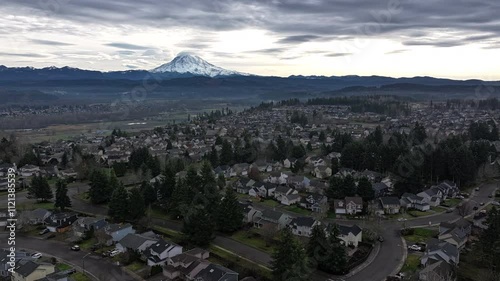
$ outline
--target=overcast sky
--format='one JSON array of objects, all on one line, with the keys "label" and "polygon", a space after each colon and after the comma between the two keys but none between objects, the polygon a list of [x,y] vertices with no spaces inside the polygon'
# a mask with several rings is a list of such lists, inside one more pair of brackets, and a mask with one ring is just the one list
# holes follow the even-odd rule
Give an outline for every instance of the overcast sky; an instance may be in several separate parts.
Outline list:
[{"label": "overcast sky", "polygon": [[150,69],[169,61],[180,51],[193,52],[212,63],[225,68],[253,74],[287,76],[292,74],[315,75],[380,75],[403,77],[424,75],[464,79],[477,78],[500,81],[500,1],[494,0],[227,0],[2,0],[0,6],[0,64],[11,66],[69,66],[87,69],[106,70]]}]

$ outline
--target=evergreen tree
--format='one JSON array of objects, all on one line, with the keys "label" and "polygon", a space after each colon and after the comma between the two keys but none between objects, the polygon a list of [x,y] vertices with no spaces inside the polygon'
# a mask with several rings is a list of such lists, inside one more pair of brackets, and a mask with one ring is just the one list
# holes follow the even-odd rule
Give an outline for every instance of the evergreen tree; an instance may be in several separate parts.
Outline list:
[{"label": "evergreen tree", "polygon": [[196,206],[190,209],[190,213],[184,217],[182,231],[184,235],[186,240],[190,243],[197,246],[204,247],[208,246],[213,239],[215,238],[214,234],[215,226],[213,222],[213,218],[206,212],[202,206]]},{"label": "evergreen tree", "polygon": [[325,232],[322,226],[318,225],[315,225],[312,230],[310,239],[307,245],[306,252],[308,257],[312,264],[311,265],[316,268],[324,267],[325,259],[327,255],[329,249],[329,245],[326,236]]},{"label": "evergreen tree", "polygon": [[173,146],[171,141],[169,140],[167,141],[167,145],[166,149],[168,150],[173,149]]},{"label": "evergreen tree", "polygon": [[65,168],[67,167],[68,162],[69,162],[67,153],[65,151],[62,156],[61,163],[62,167]]},{"label": "evergreen tree", "polygon": [[117,221],[122,221],[126,220],[129,214],[129,202],[128,193],[122,183],[113,192],[110,199],[109,206],[108,215],[113,219]]},{"label": "evergreen tree", "polygon": [[144,181],[141,185],[141,189],[143,198],[144,198],[144,202],[145,206],[149,206],[157,201],[157,194],[155,190],[152,185],[147,182]]},{"label": "evergreen tree", "polygon": [[40,175],[36,175],[32,178],[30,186],[28,189],[28,194],[32,195],[34,197],[38,200],[45,202],[53,198],[53,194],[49,183],[47,179]]},{"label": "evergreen tree", "polygon": [[145,215],[146,207],[145,201],[143,196],[138,188],[134,188],[130,190],[129,199],[129,215],[132,220],[137,220],[141,218]]},{"label": "evergreen tree", "polygon": [[215,148],[215,146],[212,146],[212,149],[209,155],[209,160],[212,166],[215,167],[219,166],[219,159],[218,154]]},{"label": "evergreen tree", "polygon": [[272,269],[273,281],[286,281],[290,280],[303,281],[309,280],[310,271],[307,266],[308,262],[306,254],[301,244],[293,235],[289,228],[286,227],[280,231],[279,243],[277,243],[275,252],[272,255],[273,260],[271,263]]},{"label": "evergreen tree", "polygon": [[340,232],[337,225],[333,223],[330,227],[328,235],[328,241],[329,247],[327,256],[325,260],[324,267],[320,268],[322,270],[330,273],[341,274],[345,274],[346,269],[347,265],[347,255],[346,250],[344,244],[343,246],[339,237]]},{"label": "evergreen tree", "polygon": [[217,184],[219,188],[220,189],[224,189],[226,186],[226,181],[225,177],[222,173],[218,175]]},{"label": "evergreen tree", "polygon": [[66,208],[71,207],[71,201],[68,195],[67,194],[68,191],[66,182],[63,180],[58,180],[56,183],[56,190],[55,203],[54,205],[56,208],[60,208],[61,211],[64,211]]},{"label": "evergreen tree", "polygon": [[233,158],[233,150],[231,145],[228,140],[224,140],[222,143],[222,147],[220,156],[219,161],[221,165],[228,165],[232,162]]},{"label": "evergreen tree", "polygon": [[89,195],[90,199],[93,204],[101,204],[107,202],[109,199],[110,194],[109,191],[109,179],[106,175],[102,170],[94,170],[91,174],[90,180],[90,184]]},{"label": "evergreen tree", "polygon": [[364,201],[369,201],[374,199],[375,195],[375,191],[373,190],[371,182],[366,177],[362,177],[359,181],[358,183],[357,192],[358,196],[362,197]]},{"label": "evergreen tree", "polygon": [[216,215],[217,226],[219,230],[225,233],[232,233],[238,230],[242,227],[243,221],[243,211],[241,207],[238,202],[237,198],[232,188],[227,188],[224,197],[221,202]]}]

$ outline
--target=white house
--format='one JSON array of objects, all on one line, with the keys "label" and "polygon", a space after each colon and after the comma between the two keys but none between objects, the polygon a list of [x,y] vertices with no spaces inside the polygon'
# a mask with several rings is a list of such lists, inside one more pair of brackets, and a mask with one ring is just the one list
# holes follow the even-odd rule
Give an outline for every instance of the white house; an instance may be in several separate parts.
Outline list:
[{"label": "white house", "polygon": [[321,222],[311,217],[299,217],[292,219],[289,225],[294,235],[301,236],[310,237],[312,232],[312,228],[317,225],[321,225]]},{"label": "white house", "polygon": [[355,225],[349,226],[342,225],[338,225],[339,231],[340,233],[338,237],[339,238],[343,241],[344,245],[357,247],[360,241],[361,243],[362,241],[362,230],[359,226]]},{"label": "white house", "polygon": [[152,266],[161,265],[165,264],[168,259],[176,256],[182,253],[183,247],[171,242],[160,239],[160,240],[155,243],[148,248],[142,253],[146,257],[148,266]]}]

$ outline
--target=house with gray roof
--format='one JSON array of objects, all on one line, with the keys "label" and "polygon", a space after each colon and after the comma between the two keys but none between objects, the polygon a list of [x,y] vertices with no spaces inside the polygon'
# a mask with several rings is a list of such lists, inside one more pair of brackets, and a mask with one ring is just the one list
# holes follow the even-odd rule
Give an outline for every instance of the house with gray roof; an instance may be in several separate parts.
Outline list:
[{"label": "house with gray roof", "polygon": [[292,231],[293,235],[301,236],[310,237],[312,232],[312,228],[317,225],[321,225],[321,222],[311,217],[297,217],[293,219],[292,219],[288,226]]},{"label": "house with gray roof", "polygon": [[148,247],[143,253],[144,256],[147,261],[148,266],[164,265],[168,259],[176,256],[183,253],[183,247],[176,244],[170,241],[165,240],[161,239],[155,243]]},{"label": "house with gray roof", "polygon": [[427,242],[427,247],[425,252],[421,260],[421,265],[426,266],[435,262],[439,261],[443,261],[451,265],[458,265],[460,253],[457,247],[445,241],[441,241],[437,239],[433,238]]},{"label": "house with gray roof", "polygon": [[11,276],[11,281],[33,281],[41,279],[55,272],[55,267],[53,264],[45,263],[40,263],[35,261],[29,260],[20,260],[16,265],[15,269]]},{"label": "house with gray roof", "polygon": [[116,244],[116,249],[123,253],[129,250],[138,251],[136,252],[142,253],[149,247],[154,244],[158,242],[158,240],[138,234],[133,233],[129,233]]},{"label": "house with gray roof", "polygon": [[271,224],[275,226],[280,229],[286,227],[291,220],[292,218],[288,215],[284,213],[272,210],[266,209],[262,211],[262,215],[260,219],[255,222],[254,221],[254,226],[258,228],[262,228],[264,224]]},{"label": "house with gray roof", "polygon": [[380,200],[381,207],[383,211],[382,214],[396,214],[400,212],[401,207],[401,203],[398,197],[381,197]]}]

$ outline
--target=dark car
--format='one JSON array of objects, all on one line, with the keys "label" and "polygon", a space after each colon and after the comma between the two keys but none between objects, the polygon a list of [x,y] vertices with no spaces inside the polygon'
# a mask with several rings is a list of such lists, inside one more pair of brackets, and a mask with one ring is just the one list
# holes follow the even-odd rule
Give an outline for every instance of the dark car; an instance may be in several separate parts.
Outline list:
[{"label": "dark car", "polygon": [[474,206],[473,208],[474,212],[476,210],[478,210],[478,206]]},{"label": "dark car", "polygon": [[488,195],[488,198],[492,198],[493,197],[490,193],[490,195]]},{"label": "dark car", "polygon": [[383,236],[379,236],[378,239],[379,242],[384,242],[384,240]]},{"label": "dark car", "polygon": [[78,245],[73,245],[70,249],[73,251],[80,251],[80,246]]}]

